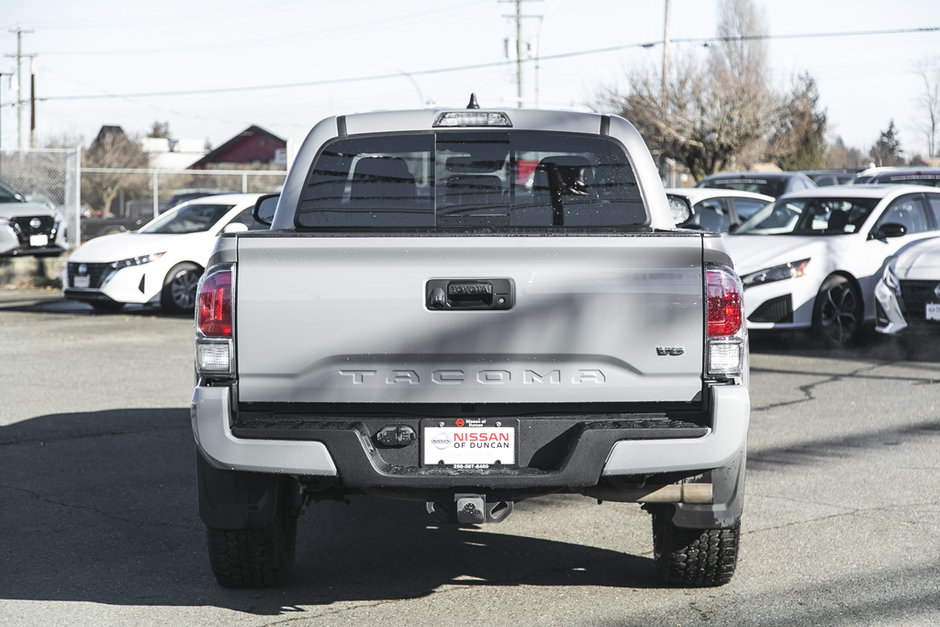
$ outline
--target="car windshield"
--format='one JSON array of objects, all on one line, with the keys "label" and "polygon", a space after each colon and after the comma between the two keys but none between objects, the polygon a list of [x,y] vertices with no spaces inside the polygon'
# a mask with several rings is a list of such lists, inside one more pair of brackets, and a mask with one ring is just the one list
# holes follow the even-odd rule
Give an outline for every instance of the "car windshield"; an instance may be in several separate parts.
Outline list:
[{"label": "car windshield", "polygon": [[650,222],[632,169],[621,145],[609,139],[584,135],[517,131],[459,131],[342,138],[327,144],[308,174],[296,219],[296,226],[306,229],[434,229],[439,228],[536,229],[586,229],[642,226]]},{"label": "car windshield", "polygon": [[879,201],[877,198],[814,198],[781,199],[762,208],[736,230],[735,235],[840,235],[858,232],[863,224]]},{"label": "car windshield", "polygon": [[730,189],[755,193],[776,197],[783,195],[786,181],[783,179],[772,179],[764,177],[738,177],[736,178],[722,178],[703,181],[700,185],[703,187],[725,189]]},{"label": "car windshield", "polygon": [[207,231],[225,215],[234,205],[191,204],[170,211],[138,230],[139,233],[160,234],[182,234],[202,232]]}]

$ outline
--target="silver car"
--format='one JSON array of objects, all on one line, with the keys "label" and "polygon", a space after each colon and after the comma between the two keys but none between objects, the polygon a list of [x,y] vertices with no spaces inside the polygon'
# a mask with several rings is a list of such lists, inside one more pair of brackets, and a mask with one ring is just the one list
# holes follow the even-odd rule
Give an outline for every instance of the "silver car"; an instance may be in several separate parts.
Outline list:
[{"label": "silver car", "polygon": [[36,256],[59,255],[66,249],[65,222],[63,216],[57,211],[41,203],[29,202],[20,194],[5,184],[0,183],[0,256],[18,256],[27,255]]}]

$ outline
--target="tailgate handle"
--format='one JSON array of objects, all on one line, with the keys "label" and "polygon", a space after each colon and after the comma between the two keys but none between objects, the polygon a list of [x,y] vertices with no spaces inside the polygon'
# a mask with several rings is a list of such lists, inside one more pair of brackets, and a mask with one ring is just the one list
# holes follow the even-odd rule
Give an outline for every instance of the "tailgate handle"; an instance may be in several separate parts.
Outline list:
[{"label": "tailgate handle", "polygon": [[514,299],[514,287],[511,279],[434,279],[427,282],[425,291],[426,299],[426,305],[429,310],[504,310],[512,308]]}]

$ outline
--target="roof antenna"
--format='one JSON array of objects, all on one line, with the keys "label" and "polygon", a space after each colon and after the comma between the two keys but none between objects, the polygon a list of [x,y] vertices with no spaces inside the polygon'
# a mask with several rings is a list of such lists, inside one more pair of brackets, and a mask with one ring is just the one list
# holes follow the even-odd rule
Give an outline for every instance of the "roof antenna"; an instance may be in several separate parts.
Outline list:
[{"label": "roof antenna", "polygon": [[475,93],[471,93],[470,100],[466,108],[469,109],[478,109],[480,108],[478,103],[477,98]]}]

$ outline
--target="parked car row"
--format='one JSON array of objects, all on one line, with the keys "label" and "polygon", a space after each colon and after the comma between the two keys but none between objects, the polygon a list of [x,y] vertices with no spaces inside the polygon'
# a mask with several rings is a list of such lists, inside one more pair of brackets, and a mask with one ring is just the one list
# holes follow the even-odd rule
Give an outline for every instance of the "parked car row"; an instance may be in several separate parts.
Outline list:
[{"label": "parked car row", "polygon": [[[746,319],[751,330],[807,329],[815,333],[827,345],[844,346],[857,340],[864,326],[874,324],[878,332],[889,333],[940,330],[940,194],[922,186],[861,184],[813,187],[808,175],[736,173],[703,179],[703,183],[721,186],[666,189],[668,200],[682,220],[678,227],[722,233],[744,283]],[[78,248],[68,259],[62,278],[64,297],[85,302],[100,310],[115,310],[128,303],[155,304],[171,311],[191,311],[196,286],[217,235],[237,230],[266,228],[250,216],[257,193],[207,196],[178,205],[137,231],[100,237]],[[54,228],[47,243],[55,241],[56,255],[64,248],[64,238]],[[31,249],[18,234],[16,251],[35,250],[41,238],[33,238]],[[5,188],[8,196],[0,211],[8,204],[29,205]],[[801,189],[774,196],[735,187],[778,192],[795,186]],[[908,173],[896,169],[874,172],[874,176],[904,176]],[[0,216],[0,245],[3,241],[4,218]],[[55,214],[46,207],[42,215]]]},{"label": "parked car row", "polygon": [[[744,283],[747,326],[753,330],[805,329],[815,333],[825,345],[842,346],[858,341],[864,328],[873,325],[881,333],[936,333],[940,328],[940,192],[929,189],[940,186],[940,168],[872,168],[858,174],[835,170],[769,173],[747,172],[725,173],[707,176],[693,188],[666,190],[676,215],[689,212],[677,226],[722,233]],[[758,210],[745,215],[738,204],[747,193],[750,200],[765,199]]]},{"label": "parked car row", "polygon": [[888,259],[918,241],[940,235],[940,192],[931,192],[920,186],[859,185],[826,187],[787,194],[760,210],[725,240],[744,285],[746,318],[750,329],[811,329],[826,343],[833,346],[843,346],[856,341],[864,325],[875,322],[875,287]]}]

